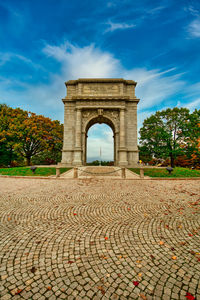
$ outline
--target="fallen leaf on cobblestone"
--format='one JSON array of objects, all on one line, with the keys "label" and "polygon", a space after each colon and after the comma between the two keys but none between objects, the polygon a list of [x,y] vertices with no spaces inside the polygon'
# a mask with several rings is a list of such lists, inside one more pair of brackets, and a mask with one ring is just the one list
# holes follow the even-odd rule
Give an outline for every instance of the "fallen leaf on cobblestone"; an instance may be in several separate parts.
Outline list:
[{"label": "fallen leaf on cobblestone", "polygon": [[189,203],[194,206],[199,205],[198,201],[194,202]]},{"label": "fallen leaf on cobblestone", "polygon": [[195,300],[195,297],[194,296],[187,292],[186,294],[186,298],[190,300]]},{"label": "fallen leaf on cobblestone", "polygon": [[159,242],[160,245],[164,245],[164,242],[162,241]]},{"label": "fallen leaf on cobblestone", "polygon": [[184,241],[179,243],[181,244],[179,245],[185,245],[187,243]]},{"label": "fallen leaf on cobblestone", "polygon": [[139,284],[139,282],[137,281],[133,281],[133,284],[136,286],[140,285]]},{"label": "fallen leaf on cobblestone", "polygon": [[36,268],[34,267],[32,267],[30,271],[33,273],[37,272],[36,271]]},{"label": "fallen leaf on cobblestone", "polygon": [[188,235],[188,236],[192,237],[193,236],[190,232]]},{"label": "fallen leaf on cobblestone", "polygon": [[98,288],[104,296],[105,292],[105,291],[103,287],[102,286],[98,286]]},{"label": "fallen leaf on cobblestone", "polygon": [[139,295],[143,300],[147,300],[146,296],[143,294],[139,294]]},{"label": "fallen leaf on cobblestone", "polygon": [[12,219],[9,217],[6,219],[9,221]]},{"label": "fallen leaf on cobblestone", "polygon": [[142,275],[142,273],[138,273],[138,276],[141,277]]},{"label": "fallen leaf on cobblestone", "polygon": [[23,290],[21,289],[17,289],[17,292],[16,290],[15,295],[19,295]]},{"label": "fallen leaf on cobblestone", "polygon": [[120,277],[121,277],[121,274],[118,273],[117,276]]},{"label": "fallen leaf on cobblestone", "polygon": [[171,251],[175,251],[175,247],[174,249],[172,246]]},{"label": "fallen leaf on cobblestone", "polygon": [[172,256],[172,259],[175,260],[178,258],[176,256]]},{"label": "fallen leaf on cobblestone", "polygon": [[51,290],[51,286],[48,286],[47,289],[50,290]]},{"label": "fallen leaf on cobblestone", "polygon": [[69,265],[70,264],[74,263],[74,261],[68,261]]},{"label": "fallen leaf on cobblestone", "polygon": [[73,213],[74,216],[78,214],[74,213]]},{"label": "fallen leaf on cobblestone", "polygon": [[150,255],[151,259],[154,260],[156,258],[152,255]]},{"label": "fallen leaf on cobblestone", "polygon": [[137,259],[136,263],[140,263],[142,261],[138,260]]},{"label": "fallen leaf on cobblestone", "polygon": [[105,240],[108,240],[108,237],[105,237]]}]

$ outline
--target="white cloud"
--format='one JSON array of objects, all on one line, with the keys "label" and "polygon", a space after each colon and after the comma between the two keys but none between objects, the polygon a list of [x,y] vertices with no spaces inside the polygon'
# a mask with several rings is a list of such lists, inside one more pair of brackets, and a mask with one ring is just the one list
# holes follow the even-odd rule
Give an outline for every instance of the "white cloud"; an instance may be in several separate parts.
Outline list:
[{"label": "white cloud", "polygon": [[0,53],[0,66],[2,66],[8,62],[12,61],[13,60],[20,60],[20,61],[25,63],[26,64],[27,64],[33,68],[40,69],[38,68],[43,69],[45,69],[40,65],[35,63],[30,59],[22,55],[16,53],[10,52],[5,53],[1,52]]},{"label": "white cloud", "polygon": [[200,93],[200,82],[197,82],[197,83],[189,85],[186,87],[186,92],[191,96],[198,96]]},{"label": "white cloud", "polygon": [[200,98],[199,98],[195,100],[187,103],[180,104],[180,106],[185,107],[192,111],[196,109],[200,109]]},{"label": "white cloud", "polygon": [[93,44],[89,46],[81,48],[73,45],[69,43],[65,43],[64,45],[59,46],[55,46],[47,45],[43,50],[45,54],[52,57],[58,61],[62,63],[62,76],[64,75],[66,79],[76,79],[82,77],[92,77],[90,78],[99,77],[111,77],[117,73],[120,64],[118,60],[114,58],[114,56],[108,52],[104,52],[94,46]]},{"label": "white cloud", "polygon": [[154,14],[158,13],[167,7],[165,6],[158,6],[154,8],[147,11],[148,14]]},{"label": "white cloud", "polygon": [[[4,102],[15,107],[19,106],[19,102],[24,109],[33,111],[39,114],[43,114],[52,118],[57,118],[63,121],[63,104],[60,100],[66,96],[66,90],[64,82],[70,79],[76,79],[82,77],[87,77],[91,78],[100,77],[114,77],[118,74],[120,62],[112,56],[112,54],[102,51],[92,45],[82,48],[74,46],[69,43],[65,43],[64,45],[58,46],[46,45],[43,50],[44,54],[61,63],[61,72],[49,72],[49,79],[48,83],[43,83],[35,84],[20,82],[16,80],[0,77],[1,82],[0,86],[1,102]],[[15,56],[25,61],[26,58],[15,55]],[[16,86],[21,88],[19,89],[15,89]],[[14,57],[13,53],[11,58]]]},{"label": "white cloud", "polygon": [[136,26],[135,24],[121,23],[114,23],[110,21],[105,24],[109,25],[109,27],[104,31],[107,32],[112,32],[116,30],[120,30],[119,29],[121,30],[128,29],[132,28]]},{"label": "white cloud", "polygon": [[[114,57],[111,53],[100,50],[93,45],[81,48],[68,43],[59,46],[47,45],[43,48],[43,53],[50,58],[60,63],[61,67],[57,73],[53,72],[49,73],[49,79],[47,83],[32,84],[12,82],[12,80],[8,82],[8,78],[1,78],[1,84],[0,91],[2,101],[7,103],[8,105],[19,106],[19,103],[24,106],[24,109],[28,109],[38,113],[44,114],[54,118],[60,118],[63,122],[63,105],[61,100],[66,94],[66,89],[63,82],[71,79],[84,78],[99,78],[103,77],[112,78],[119,78],[132,79],[138,82],[136,89],[136,96],[142,99],[139,105],[139,109],[148,109],[161,103],[167,98],[180,91],[185,83],[181,79],[181,74],[174,74],[176,69],[170,69],[163,72],[157,69],[150,70],[143,68],[136,68],[129,70],[123,68],[121,62]],[[17,85],[23,87],[16,90],[12,87]],[[21,57],[24,61],[29,59]]]},{"label": "white cloud", "polygon": [[138,118],[137,122],[138,126],[138,133],[139,131],[142,126],[145,119],[149,117],[156,112],[154,111],[150,111],[146,110],[148,111],[143,111],[138,114]]},{"label": "white cloud", "polygon": [[8,53],[1,53],[0,51],[0,66],[2,66],[7,63],[10,59],[10,54]]},{"label": "white cloud", "polygon": [[190,13],[191,15],[195,16],[199,16],[200,14],[199,10],[197,10],[194,6],[190,5],[190,6],[184,8],[185,11]]},{"label": "white cloud", "polygon": [[140,69],[135,69],[125,72],[124,77],[128,79],[133,79],[138,82],[138,86],[136,88],[136,94],[141,100],[139,103],[139,108],[144,109],[152,107],[162,103],[165,100],[171,96],[179,92],[184,85],[185,84],[183,80],[180,79],[182,74],[168,75],[176,69],[173,68],[162,72],[158,69],[148,70],[144,68],[138,68]]},{"label": "white cloud", "polygon": [[196,38],[200,38],[200,18],[198,18],[196,19],[189,24],[188,31],[190,34],[192,36]]},{"label": "white cloud", "polygon": [[175,67],[161,72],[159,69],[148,70],[144,68],[136,68],[129,70],[124,69],[119,60],[115,59],[113,55],[107,52],[103,52],[93,45],[86,47],[80,48],[67,43],[61,46],[55,46],[47,45],[43,50],[45,54],[54,58],[62,64],[62,73],[56,79],[57,84],[63,83],[63,80],[74,79],[85,77],[89,77],[93,78],[97,77],[123,77],[127,79],[132,79],[138,82],[138,86],[136,88],[136,95],[141,98],[140,109],[148,108],[156,105],[162,102],[170,96],[179,91],[185,83],[181,79],[181,74],[169,75],[176,70]]}]

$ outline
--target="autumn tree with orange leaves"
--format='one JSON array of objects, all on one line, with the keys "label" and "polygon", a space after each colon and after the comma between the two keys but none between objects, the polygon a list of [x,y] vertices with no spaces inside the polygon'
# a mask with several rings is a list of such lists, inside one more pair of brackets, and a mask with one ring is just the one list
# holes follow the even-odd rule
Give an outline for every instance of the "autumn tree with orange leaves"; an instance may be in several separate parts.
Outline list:
[{"label": "autumn tree with orange leaves", "polygon": [[19,155],[20,154],[15,151],[15,147],[18,142],[18,134],[15,128],[17,127],[17,126],[25,116],[25,111],[21,110],[20,108],[14,109],[4,104],[0,104],[0,165],[4,166],[11,165],[13,160],[19,160]]},{"label": "autumn tree with orange leaves", "polygon": [[6,152],[10,151],[10,165],[12,161],[12,155],[15,154],[22,156],[26,159],[26,164],[29,165],[31,164],[31,159],[35,156],[47,150],[51,153],[51,151],[61,151],[62,147],[63,133],[63,125],[58,121],[53,121],[49,118],[30,112],[21,110],[20,108],[14,109],[5,105],[0,107],[0,145],[4,144],[4,148],[3,148]]}]

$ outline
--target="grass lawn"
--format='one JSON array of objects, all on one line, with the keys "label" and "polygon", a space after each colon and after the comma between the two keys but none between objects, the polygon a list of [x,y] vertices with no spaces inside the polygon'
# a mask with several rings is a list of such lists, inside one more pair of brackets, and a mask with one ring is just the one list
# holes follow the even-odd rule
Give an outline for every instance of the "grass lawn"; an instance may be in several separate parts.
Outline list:
[{"label": "grass lawn", "polygon": [[[56,175],[56,168],[54,167],[38,167],[35,172],[35,175],[30,169],[30,167],[16,167],[14,168],[0,168],[0,175],[20,176],[47,176]],[[71,168],[61,168],[59,173],[63,173],[69,170]]]},{"label": "grass lawn", "polygon": [[[154,177],[200,177],[200,170],[192,170],[188,168],[175,167],[170,176],[167,170],[162,168],[163,169],[155,168],[144,168],[144,174],[145,176]],[[138,168],[130,168],[130,170],[138,174],[140,174],[140,169]]]}]

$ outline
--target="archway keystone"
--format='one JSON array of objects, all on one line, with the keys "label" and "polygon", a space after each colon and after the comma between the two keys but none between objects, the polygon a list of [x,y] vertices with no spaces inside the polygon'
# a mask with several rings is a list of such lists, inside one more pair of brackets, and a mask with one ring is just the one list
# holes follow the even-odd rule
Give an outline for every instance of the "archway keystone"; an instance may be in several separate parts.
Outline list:
[{"label": "archway keystone", "polygon": [[62,100],[65,108],[64,119],[64,136],[61,165],[66,166],[86,165],[87,133],[90,127],[97,123],[105,123],[112,128],[114,136],[114,153],[115,165],[122,166],[136,166],[138,159],[137,134],[137,105],[139,100],[135,95],[136,82],[131,80],[117,79],[80,79],[67,81],[65,84],[67,88],[67,96]]}]

